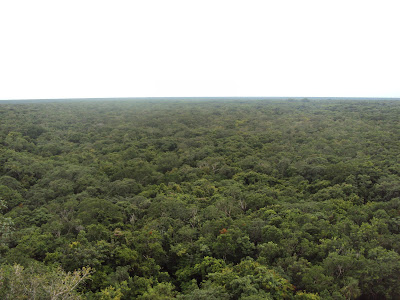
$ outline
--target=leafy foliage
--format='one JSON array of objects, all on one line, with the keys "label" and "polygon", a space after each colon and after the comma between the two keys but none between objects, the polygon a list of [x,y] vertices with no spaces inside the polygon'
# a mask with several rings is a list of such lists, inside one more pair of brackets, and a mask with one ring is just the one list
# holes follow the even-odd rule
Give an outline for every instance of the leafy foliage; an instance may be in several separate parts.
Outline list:
[{"label": "leafy foliage", "polygon": [[185,101],[100,101],[16,104],[0,104],[0,298],[79,299],[266,299],[398,299],[400,295],[400,169],[399,161],[400,145],[400,101]]}]

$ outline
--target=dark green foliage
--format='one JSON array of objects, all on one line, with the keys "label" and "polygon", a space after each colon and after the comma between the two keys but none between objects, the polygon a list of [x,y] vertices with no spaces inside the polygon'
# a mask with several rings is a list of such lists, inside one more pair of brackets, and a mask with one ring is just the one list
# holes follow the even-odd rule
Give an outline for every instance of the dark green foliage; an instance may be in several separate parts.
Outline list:
[{"label": "dark green foliage", "polygon": [[[72,298],[110,299],[400,299],[400,164],[400,101],[301,101],[297,102],[257,101],[184,102],[183,101],[150,102],[136,101],[28,104],[0,104],[0,287],[0,296],[10,298],[11,289],[23,298],[35,292],[46,298],[48,285],[74,273],[78,281],[83,275],[82,270],[92,270],[91,280],[66,293]],[[21,285],[36,285],[30,292],[10,282],[13,275]]]}]

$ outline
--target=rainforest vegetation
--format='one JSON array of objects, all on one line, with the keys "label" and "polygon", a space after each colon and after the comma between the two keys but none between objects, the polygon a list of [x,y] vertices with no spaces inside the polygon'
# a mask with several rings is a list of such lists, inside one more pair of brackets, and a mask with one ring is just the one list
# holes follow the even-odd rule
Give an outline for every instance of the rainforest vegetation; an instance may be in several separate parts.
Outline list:
[{"label": "rainforest vegetation", "polygon": [[0,104],[0,299],[243,299],[400,299],[400,101],[312,101],[306,99],[289,101],[178,101],[97,101]]}]

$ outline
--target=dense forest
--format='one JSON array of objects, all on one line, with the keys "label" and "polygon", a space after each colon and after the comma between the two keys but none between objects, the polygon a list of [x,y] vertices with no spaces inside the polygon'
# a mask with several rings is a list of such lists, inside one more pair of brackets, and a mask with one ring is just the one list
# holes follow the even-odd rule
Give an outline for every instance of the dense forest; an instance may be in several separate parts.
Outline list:
[{"label": "dense forest", "polygon": [[100,101],[0,104],[0,299],[243,299],[400,299],[400,101],[310,101],[305,99],[289,101],[178,101]]}]

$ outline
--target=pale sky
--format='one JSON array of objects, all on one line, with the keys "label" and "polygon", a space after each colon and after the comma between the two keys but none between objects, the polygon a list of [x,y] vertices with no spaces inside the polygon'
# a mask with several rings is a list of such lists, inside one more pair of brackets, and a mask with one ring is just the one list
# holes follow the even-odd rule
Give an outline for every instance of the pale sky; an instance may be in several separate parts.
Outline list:
[{"label": "pale sky", "polygon": [[126,0],[58,0],[0,0],[0,99],[76,98],[105,97],[261,96],[304,97],[322,96],[335,97],[400,97],[400,1],[336,0],[279,0],[274,1],[232,0]]}]

